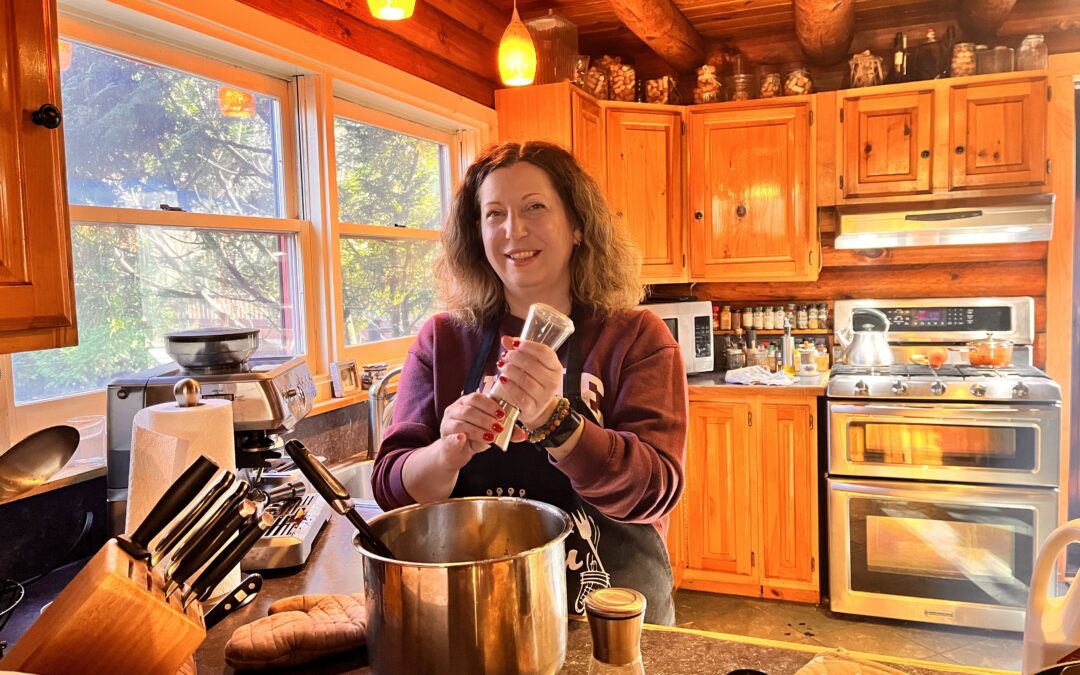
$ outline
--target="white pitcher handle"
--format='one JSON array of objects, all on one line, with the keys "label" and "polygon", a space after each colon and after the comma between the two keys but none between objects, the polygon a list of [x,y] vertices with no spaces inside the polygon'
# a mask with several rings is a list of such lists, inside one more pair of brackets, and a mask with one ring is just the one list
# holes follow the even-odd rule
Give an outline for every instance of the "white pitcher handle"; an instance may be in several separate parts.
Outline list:
[{"label": "white pitcher handle", "polygon": [[[1044,557],[1049,559],[1051,565],[1071,542],[1080,542],[1080,519],[1074,519],[1063,524],[1053,531],[1040,551],[1035,564],[1030,594],[1033,599],[1037,598],[1044,601],[1047,597],[1047,580],[1051,575],[1041,574]],[[1068,590],[1069,595],[1080,584],[1073,583]]]}]

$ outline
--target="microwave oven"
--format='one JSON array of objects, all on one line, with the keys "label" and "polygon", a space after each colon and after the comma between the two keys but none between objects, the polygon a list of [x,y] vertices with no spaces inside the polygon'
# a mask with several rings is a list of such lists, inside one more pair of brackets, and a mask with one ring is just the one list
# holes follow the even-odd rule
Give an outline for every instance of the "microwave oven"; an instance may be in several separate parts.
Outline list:
[{"label": "microwave oven", "polygon": [[638,305],[640,309],[648,310],[658,315],[666,324],[680,347],[684,359],[686,374],[712,371],[714,367],[713,333],[712,326],[712,303],[708,301],[689,301]]}]

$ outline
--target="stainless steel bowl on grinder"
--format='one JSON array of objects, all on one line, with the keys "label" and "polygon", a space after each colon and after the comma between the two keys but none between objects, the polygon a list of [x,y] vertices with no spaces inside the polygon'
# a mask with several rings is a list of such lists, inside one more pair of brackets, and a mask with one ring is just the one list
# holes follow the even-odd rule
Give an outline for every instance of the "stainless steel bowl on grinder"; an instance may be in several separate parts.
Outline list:
[{"label": "stainless steel bowl on grinder", "polygon": [[230,327],[223,328],[206,328],[168,333],[165,337],[165,347],[167,352],[185,372],[204,372],[219,369],[234,371],[238,369],[245,369],[245,364],[257,350],[259,345],[259,330]]},{"label": "stainless steel bowl on grinder", "polygon": [[401,508],[370,519],[369,524],[396,557],[396,561],[371,553],[354,538],[354,545],[364,557],[369,661],[375,673],[536,674],[557,673],[563,665],[566,651],[567,617],[565,574],[565,539],[572,529],[569,517],[557,507],[531,500],[501,497],[477,497],[445,500]]},{"label": "stainless steel bowl on grinder", "polygon": [[887,335],[890,323],[886,315],[881,311],[871,308],[858,308],[852,311],[852,325],[858,327],[853,332],[839,333],[836,336],[844,349],[843,361],[850,365],[865,367],[885,367],[893,364],[893,356],[888,342]]}]

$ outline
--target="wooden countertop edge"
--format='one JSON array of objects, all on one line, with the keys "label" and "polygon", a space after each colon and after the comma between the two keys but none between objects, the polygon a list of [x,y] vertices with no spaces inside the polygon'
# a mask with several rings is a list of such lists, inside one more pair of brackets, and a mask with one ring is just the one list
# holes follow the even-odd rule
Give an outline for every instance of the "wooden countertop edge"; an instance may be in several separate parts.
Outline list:
[{"label": "wooden countertop edge", "polygon": [[[836,651],[837,648],[796,643],[687,628],[645,624],[644,628],[651,631],[681,633],[757,646],[790,650],[818,654]],[[909,658],[888,656],[863,652],[845,650],[845,654],[858,658],[891,665],[914,667],[947,672],[967,673],[973,675],[1016,675],[1013,671],[935,662]],[[584,618],[573,617],[574,620],[584,621]]]},{"label": "wooden countertop edge", "polygon": [[6,504],[86,481],[106,475],[105,458],[99,458],[86,463],[63,468],[53,476],[44,482],[26,491],[6,499],[0,499],[0,505]]},{"label": "wooden countertop edge", "polygon": [[826,385],[803,385],[781,386],[753,385],[723,384],[691,384],[688,388],[689,397],[691,401],[700,400],[704,401],[730,398],[734,395],[773,396],[797,395],[802,396],[821,396],[825,394]]}]

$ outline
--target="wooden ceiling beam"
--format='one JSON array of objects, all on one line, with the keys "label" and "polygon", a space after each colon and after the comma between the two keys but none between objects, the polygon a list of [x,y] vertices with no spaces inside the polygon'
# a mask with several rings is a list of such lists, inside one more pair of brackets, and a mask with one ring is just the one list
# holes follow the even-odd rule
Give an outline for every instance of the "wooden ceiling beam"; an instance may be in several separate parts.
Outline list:
[{"label": "wooden ceiling beam", "polygon": [[623,23],[665,61],[679,71],[690,71],[705,62],[705,41],[671,0],[609,0],[611,8]]},{"label": "wooden ceiling beam", "polygon": [[820,65],[832,65],[847,58],[855,30],[855,0],[794,0],[795,29],[798,40],[806,56],[812,63]]}]

